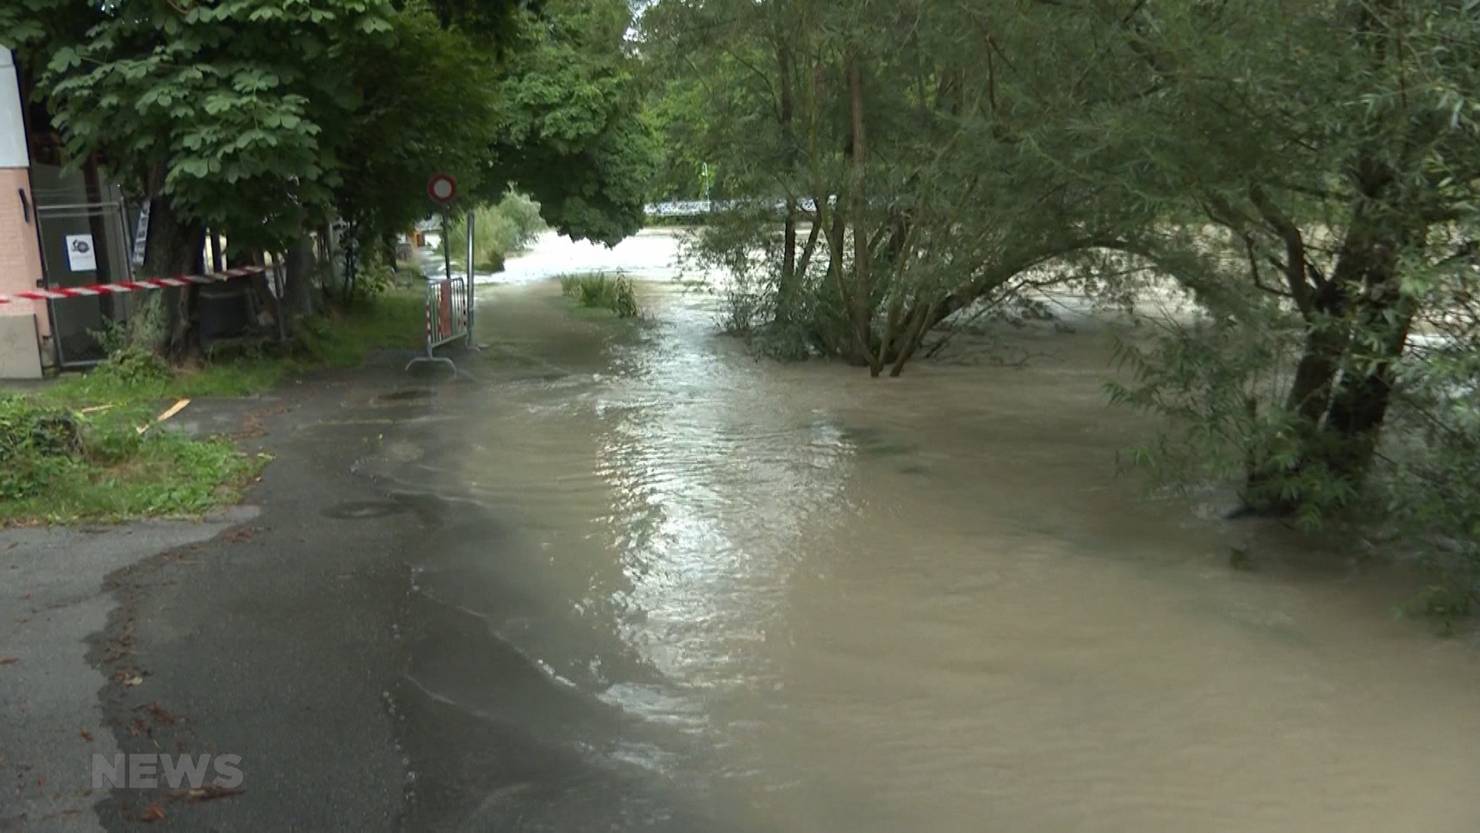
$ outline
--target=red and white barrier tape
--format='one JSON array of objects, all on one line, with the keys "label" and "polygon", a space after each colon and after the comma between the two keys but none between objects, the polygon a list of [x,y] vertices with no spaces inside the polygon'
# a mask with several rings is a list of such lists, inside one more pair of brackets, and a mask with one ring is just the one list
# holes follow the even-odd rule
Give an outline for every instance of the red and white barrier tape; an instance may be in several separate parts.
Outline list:
[{"label": "red and white barrier tape", "polygon": [[264,267],[250,266],[199,275],[181,275],[169,278],[152,278],[135,281],[95,284],[75,287],[29,290],[8,295],[0,295],[0,304],[10,303],[16,300],[53,300],[150,290],[220,282],[259,274],[266,271]]}]

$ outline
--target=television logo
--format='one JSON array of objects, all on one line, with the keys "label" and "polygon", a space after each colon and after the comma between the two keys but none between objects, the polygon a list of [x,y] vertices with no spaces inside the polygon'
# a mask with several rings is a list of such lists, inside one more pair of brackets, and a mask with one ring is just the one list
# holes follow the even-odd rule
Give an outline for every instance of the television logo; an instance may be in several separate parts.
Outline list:
[{"label": "television logo", "polygon": [[155,753],[115,754],[111,758],[95,752],[92,759],[91,779],[92,789],[154,789],[163,785],[171,789],[200,789],[207,786],[207,775],[213,772],[215,777],[209,784],[226,789],[237,789],[245,779],[240,768],[241,756],[232,754],[220,755],[176,755]]}]

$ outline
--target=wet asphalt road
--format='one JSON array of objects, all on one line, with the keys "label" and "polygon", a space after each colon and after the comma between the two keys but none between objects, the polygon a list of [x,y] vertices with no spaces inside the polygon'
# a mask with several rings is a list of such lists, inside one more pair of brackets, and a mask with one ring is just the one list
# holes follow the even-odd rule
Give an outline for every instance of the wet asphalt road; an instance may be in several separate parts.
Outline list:
[{"label": "wet asphalt road", "polygon": [[[456,452],[457,390],[476,382],[404,376],[404,356],[386,353],[357,371],[304,380],[268,397],[192,404],[179,428],[237,433],[244,448],[275,457],[243,506],[201,522],[154,522],[90,529],[0,530],[0,656],[17,660],[0,667],[0,831],[181,829],[214,831],[549,830],[701,830],[721,827],[682,808],[643,778],[613,770],[588,754],[583,729],[616,717],[564,690],[478,621],[416,593],[413,566],[428,548],[475,542],[483,553],[497,546],[501,522],[491,511],[458,503],[455,483],[410,489],[383,452],[412,442],[427,456]],[[240,755],[243,792],[206,801],[171,789],[91,789],[92,755],[118,753]],[[450,702],[418,681],[449,671],[483,695],[477,709]]]}]

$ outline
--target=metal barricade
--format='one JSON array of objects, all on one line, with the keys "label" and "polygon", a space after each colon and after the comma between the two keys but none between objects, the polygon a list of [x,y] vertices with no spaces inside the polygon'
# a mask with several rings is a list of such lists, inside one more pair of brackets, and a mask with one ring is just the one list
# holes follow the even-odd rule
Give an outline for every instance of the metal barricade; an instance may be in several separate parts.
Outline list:
[{"label": "metal barricade", "polygon": [[435,348],[461,338],[470,346],[472,342],[471,322],[473,298],[468,281],[460,277],[427,280],[424,304],[425,310],[425,355],[413,358],[406,366],[407,371],[420,362],[444,363],[456,373],[456,367],[450,358],[434,355]]}]

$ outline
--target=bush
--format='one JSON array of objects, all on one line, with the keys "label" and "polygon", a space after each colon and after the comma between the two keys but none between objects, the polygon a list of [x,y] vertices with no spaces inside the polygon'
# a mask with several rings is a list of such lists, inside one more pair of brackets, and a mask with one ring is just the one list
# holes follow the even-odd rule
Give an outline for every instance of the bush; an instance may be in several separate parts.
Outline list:
[{"label": "bush", "polygon": [[[497,204],[480,206],[475,209],[474,267],[480,271],[502,271],[505,258],[523,250],[546,226],[540,215],[539,203],[511,190]],[[454,260],[465,258],[467,235],[466,218],[460,217],[453,220],[447,237]]]},{"label": "bush", "polygon": [[394,285],[397,277],[396,271],[379,259],[374,260],[368,259],[358,267],[348,302],[353,303],[372,299],[382,294]]},{"label": "bush", "polygon": [[370,301],[398,289],[421,286],[425,279],[420,269],[411,264],[394,261],[380,246],[362,246],[361,250],[365,253],[358,263],[352,292],[348,300],[351,305]]},{"label": "bush", "polygon": [[115,320],[104,320],[99,328],[88,330],[89,334],[97,341],[106,356],[125,350],[129,345],[129,333],[126,325]]},{"label": "bush", "polygon": [[1436,346],[1415,347],[1401,364],[1394,406],[1373,485],[1401,547],[1434,568],[1440,581],[1423,604],[1427,613],[1445,621],[1480,611],[1480,411],[1475,404],[1480,385],[1480,339],[1453,339]]},{"label": "bush", "polygon": [[92,371],[101,380],[129,386],[161,382],[170,379],[172,374],[168,365],[158,354],[135,347],[122,349],[114,353]]},{"label": "bush", "polygon": [[29,497],[43,491],[56,472],[82,452],[82,437],[78,421],[64,409],[35,404],[19,396],[0,395],[0,499],[8,500]]},{"label": "bush", "polygon": [[72,454],[80,448],[80,431],[76,420],[63,409],[33,403],[22,397],[13,395],[0,395],[0,462],[7,462],[19,456],[30,453],[49,454]]},{"label": "bush", "polygon": [[562,293],[571,298],[584,307],[610,310],[622,318],[636,318],[640,313],[631,282],[624,277],[601,274],[567,275],[560,278]]}]

